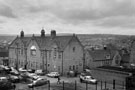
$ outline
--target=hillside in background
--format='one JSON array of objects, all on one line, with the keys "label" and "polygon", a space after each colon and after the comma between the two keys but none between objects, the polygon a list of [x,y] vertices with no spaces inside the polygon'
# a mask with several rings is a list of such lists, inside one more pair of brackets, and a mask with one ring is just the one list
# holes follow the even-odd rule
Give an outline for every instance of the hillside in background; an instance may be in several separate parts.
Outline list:
[{"label": "hillside in background", "polygon": [[77,35],[81,42],[82,42],[83,46],[88,47],[93,47],[100,48],[104,46],[102,45],[110,44],[118,48],[118,49],[123,47],[130,48],[130,44],[133,40],[134,38],[135,40],[134,36],[123,35],[119,35],[105,34],[79,34]]},{"label": "hillside in background", "polygon": [[9,44],[17,37],[13,35],[14,36],[6,35],[0,35],[0,45],[5,44],[3,43],[7,44],[5,43]]},{"label": "hillside in background", "polygon": [[[101,48],[102,46],[107,44],[111,44],[117,47],[118,48],[124,47],[129,48],[132,41],[135,40],[135,36],[121,35],[104,34],[76,34],[83,45],[83,46],[91,48],[89,47],[92,47]],[[3,45],[1,44],[6,43],[10,44],[16,37],[15,35],[0,35],[0,45]],[[28,36],[30,35],[25,35]]]}]

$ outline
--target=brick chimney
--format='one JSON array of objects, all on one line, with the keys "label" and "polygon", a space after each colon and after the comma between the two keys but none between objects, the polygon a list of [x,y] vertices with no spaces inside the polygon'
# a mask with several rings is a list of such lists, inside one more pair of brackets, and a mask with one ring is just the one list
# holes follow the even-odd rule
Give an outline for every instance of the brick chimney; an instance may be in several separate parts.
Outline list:
[{"label": "brick chimney", "polygon": [[23,29],[20,33],[20,37],[23,38],[24,37],[24,33]]},{"label": "brick chimney", "polygon": [[55,38],[56,34],[56,31],[55,30],[51,30],[51,37],[54,38]]}]

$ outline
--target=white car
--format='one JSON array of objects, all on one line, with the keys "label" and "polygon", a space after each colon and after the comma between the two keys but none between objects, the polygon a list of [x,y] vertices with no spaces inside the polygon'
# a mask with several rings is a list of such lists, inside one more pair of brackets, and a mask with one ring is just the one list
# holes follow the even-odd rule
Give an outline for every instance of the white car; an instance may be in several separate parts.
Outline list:
[{"label": "white car", "polygon": [[96,84],[97,82],[97,80],[91,76],[80,76],[80,82],[89,83]]},{"label": "white car", "polygon": [[15,69],[12,67],[11,68],[10,74],[20,75],[19,74],[19,72]]},{"label": "white car", "polygon": [[41,77],[34,73],[27,73],[28,76],[33,79],[37,80],[37,79]]},{"label": "white car", "polygon": [[43,85],[47,84],[49,81],[49,80],[41,78],[37,78],[39,79],[33,81],[32,83],[28,84],[29,89],[30,88]]},{"label": "white car", "polygon": [[0,81],[8,81],[7,77],[0,77]]},{"label": "white car", "polygon": [[51,72],[47,74],[48,77],[52,77],[56,78],[60,76],[61,75],[57,72]]},{"label": "white car", "polygon": [[44,75],[45,73],[44,74],[43,70],[37,70],[34,72],[38,75]]}]

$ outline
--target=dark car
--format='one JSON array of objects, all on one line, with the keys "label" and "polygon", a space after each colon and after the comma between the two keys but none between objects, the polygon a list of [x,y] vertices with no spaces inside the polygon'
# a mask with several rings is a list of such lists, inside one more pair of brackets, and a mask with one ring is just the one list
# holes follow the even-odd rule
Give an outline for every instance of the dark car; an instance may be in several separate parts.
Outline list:
[{"label": "dark car", "polygon": [[49,80],[41,78],[37,78],[39,79],[35,80],[30,84],[28,84],[29,89],[30,88],[40,86],[47,84],[49,81]]},{"label": "dark car", "polygon": [[20,81],[20,80],[19,76],[11,75],[9,75],[9,79],[12,83],[16,83]]}]

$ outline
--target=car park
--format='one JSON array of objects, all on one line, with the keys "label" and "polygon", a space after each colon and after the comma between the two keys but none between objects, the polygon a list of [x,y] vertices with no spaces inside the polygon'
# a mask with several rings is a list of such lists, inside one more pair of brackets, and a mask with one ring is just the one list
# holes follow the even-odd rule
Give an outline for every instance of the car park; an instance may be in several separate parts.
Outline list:
[{"label": "car park", "polygon": [[33,81],[32,83],[28,84],[29,89],[30,88],[40,86],[47,84],[49,81],[49,80],[41,78],[37,78],[39,79]]},{"label": "car park", "polygon": [[51,77],[56,78],[60,76],[61,75],[57,72],[51,72],[46,75],[49,77]]}]

